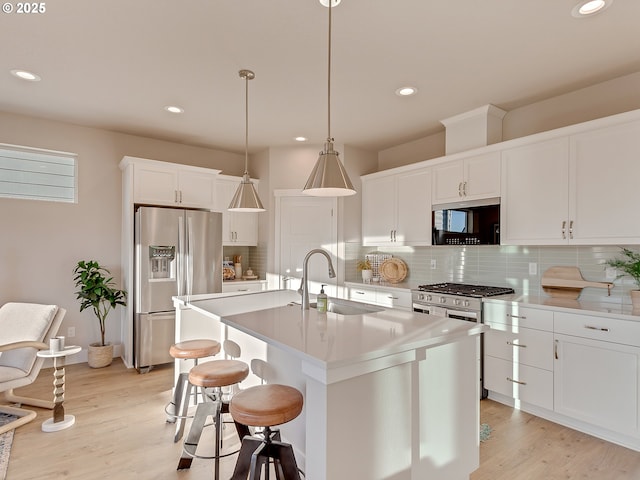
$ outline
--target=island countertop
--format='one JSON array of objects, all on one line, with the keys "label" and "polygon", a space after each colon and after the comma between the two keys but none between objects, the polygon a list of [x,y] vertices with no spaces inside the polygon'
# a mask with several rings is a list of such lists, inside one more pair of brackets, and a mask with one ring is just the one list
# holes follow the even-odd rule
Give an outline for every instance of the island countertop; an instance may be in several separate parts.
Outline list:
[{"label": "island countertop", "polygon": [[[484,325],[465,321],[394,309],[348,315],[329,312],[320,314],[314,307],[304,312],[297,303],[301,299],[296,292],[289,290],[273,290],[238,296],[220,296],[176,297],[176,301],[275,347],[282,349],[303,361],[307,366],[307,370],[317,370],[313,376],[329,382],[344,378],[345,372],[339,374],[338,370],[351,367],[357,364],[385,359],[393,364],[413,359],[417,350],[430,348],[452,342],[462,337],[477,335],[489,328]],[[334,370],[334,374],[327,376],[328,370]]]}]

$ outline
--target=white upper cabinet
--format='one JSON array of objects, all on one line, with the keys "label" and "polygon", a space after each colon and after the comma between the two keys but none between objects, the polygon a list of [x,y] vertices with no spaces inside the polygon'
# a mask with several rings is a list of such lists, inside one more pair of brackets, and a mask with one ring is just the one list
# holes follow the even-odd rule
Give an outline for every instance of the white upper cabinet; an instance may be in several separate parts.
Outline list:
[{"label": "white upper cabinet", "polygon": [[485,153],[442,163],[433,167],[433,184],[432,201],[433,205],[500,197],[501,177],[500,170],[501,166],[499,150]]},{"label": "white upper cabinet", "polygon": [[362,176],[362,213],[363,223],[362,228],[364,245],[431,245],[431,169],[420,169],[399,173],[391,173],[387,175]]},{"label": "white upper cabinet", "polygon": [[131,157],[125,157],[123,160],[125,169],[130,167],[133,181],[133,201],[137,204],[180,206],[187,208],[204,208],[211,209],[214,204],[216,179],[220,170],[215,170]]},{"label": "white upper cabinet", "polygon": [[219,175],[216,182],[215,210],[223,213],[223,245],[252,246],[257,245],[258,239],[258,212],[232,212],[228,211],[228,207],[242,178],[223,175]]},{"label": "white upper cabinet", "polygon": [[640,242],[640,213],[637,207],[638,197],[638,182],[640,178],[640,121],[628,123],[570,136],[570,144],[569,223],[573,222],[570,240],[577,244],[634,244]]},{"label": "white upper cabinet", "polygon": [[501,244],[515,245],[532,244],[537,245],[566,243],[568,236],[568,183],[569,171],[568,160],[569,140],[566,137],[543,141],[502,151]]},{"label": "white upper cabinet", "polygon": [[501,243],[517,245],[610,244],[628,244],[640,242],[640,217],[637,210],[635,189],[640,173],[640,120],[554,138],[504,150],[502,160]]}]

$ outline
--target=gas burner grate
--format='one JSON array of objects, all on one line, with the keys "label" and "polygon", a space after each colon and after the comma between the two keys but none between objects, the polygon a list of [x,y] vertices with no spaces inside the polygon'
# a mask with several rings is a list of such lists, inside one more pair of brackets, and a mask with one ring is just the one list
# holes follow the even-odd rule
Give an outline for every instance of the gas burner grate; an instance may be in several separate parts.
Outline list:
[{"label": "gas burner grate", "polygon": [[507,287],[499,287],[475,285],[455,283],[446,283],[426,285],[419,285],[418,288],[420,291],[474,297],[486,297],[509,294],[514,294],[514,289]]}]

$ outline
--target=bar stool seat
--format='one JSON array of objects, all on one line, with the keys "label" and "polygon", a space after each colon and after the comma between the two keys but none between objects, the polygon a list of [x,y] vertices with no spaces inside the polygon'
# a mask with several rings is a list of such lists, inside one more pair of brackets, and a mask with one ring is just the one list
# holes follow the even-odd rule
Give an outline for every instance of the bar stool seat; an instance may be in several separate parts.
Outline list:
[{"label": "bar stool seat", "polygon": [[280,442],[279,432],[270,428],[285,423],[294,419],[301,413],[303,406],[303,394],[293,387],[277,384],[265,384],[248,388],[235,395],[231,400],[229,410],[235,422],[258,427],[265,427],[261,438],[254,436],[247,436],[243,438],[239,456],[231,480],[246,480],[247,476],[251,480],[260,478],[262,465],[265,465],[265,475],[268,480],[269,459],[273,457],[277,478],[284,480],[299,480],[300,476],[291,444]]},{"label": "bar stool seat", "polygon": [[[169,423],[177,422],[174,442],[176,442],[182,437],[184,430],[184,421],[187,417],[186,411],[183,407],[183,403],[189,404],[190,398],[192,391],[192,386],[188,381],[188,372],[182,372],[179,375],[175,385],[173,399],[165,408],[165,412]],[[193,360],[196,366],[199,359],[216,355],[220,352],[221,346],[219,342],[211,339],[195,339],[176,343],[171,346],[169,352],[174,359]],[[183,415],[178,413],[184,411]]]},{"label": "bar stool seat", "polygon": [[[190,468],[193,458],[213,458],[215,462],[214,471],[214,479],[219,479],[219,461],[222,456],[220,452],[222,421],[221,417],[223,413],[228,413],[228,403],[222,401],[222,387],[239,383],[249,375],[249,366],[242,361],[230,359],[228,360],[213,360],[194,366],[189,373],[188,380],[190,384],[199,387],[213,389],[213,393],[209,395],[209,401],[198,404],[189,432],[185,440],[181,457],[178,464],[177,470]],[[205,457],[195,453],[208,415],[213,417],[216,431],[215,436],[215,454],[211,457]],[[236,421],[235,426],[240,439],[249,434],[248,426],[240,424]]]},{"label": "bar stool seat", "polygon": [[184,359],[197,359],[215,355],[220,352],[221,346],[218,341],[207,339],[195,339],[176,343],[171,346],[169,353],[173,358]]}]

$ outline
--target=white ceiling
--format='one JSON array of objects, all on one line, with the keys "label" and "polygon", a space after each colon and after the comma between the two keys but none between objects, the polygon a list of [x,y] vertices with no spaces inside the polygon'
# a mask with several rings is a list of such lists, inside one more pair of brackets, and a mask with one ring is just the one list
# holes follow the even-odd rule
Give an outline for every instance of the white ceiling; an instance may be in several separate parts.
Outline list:
[{"label": "white ceiling", "polygon": [[[244,81],[238,75],[239,69],[253,69],[257,78],[249,83],[249,146],[252,153],[270,146],[295,145],[293,137],[301,134],[317,145],[327,137],[327,53],[328,11],[315,0],[49,0],[44,14],[0,14],[0,110],[243,153],[245,129]],[[375,151],[431,134],[444,128],[438,121],[490,103],[506,110],[640,70],[640,0],[616,0],[610,8],[592,18],[576,19],[569,13],[578,0],[345,0],[333,10],[333,45],[331,134],[337,142]],[[43,77],[41,82],[25,82],[10,75],[10,69],[27,69]],[[406,84],[419,88],[417,96],[402,98],[394,94],[396,89]],[[162,110],[166,104],[182,105],[186,112],[177,116]]]}]

